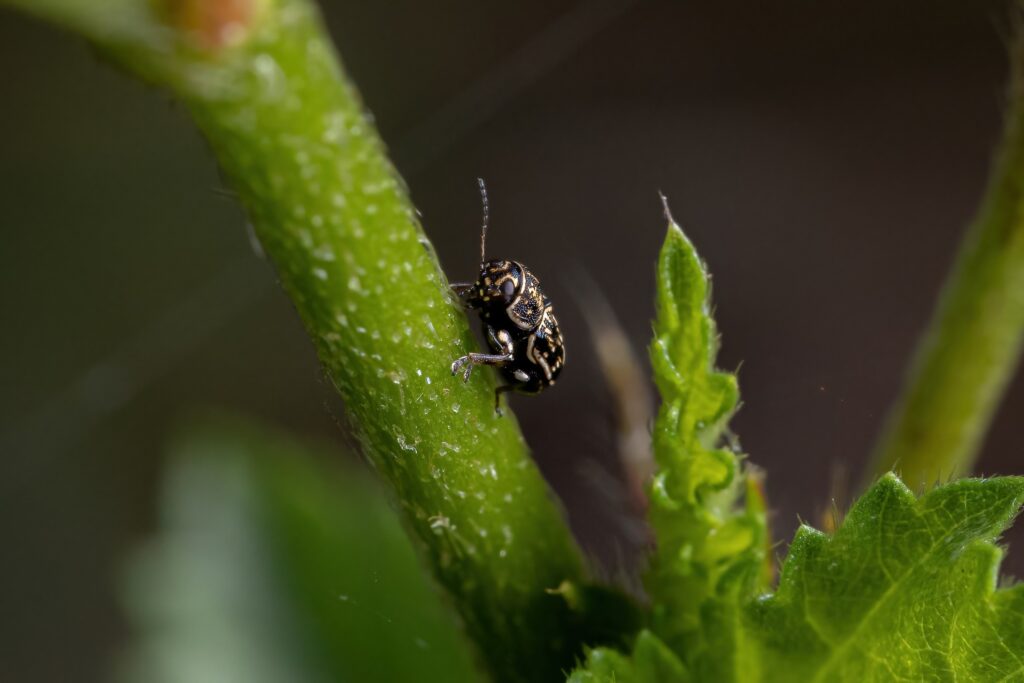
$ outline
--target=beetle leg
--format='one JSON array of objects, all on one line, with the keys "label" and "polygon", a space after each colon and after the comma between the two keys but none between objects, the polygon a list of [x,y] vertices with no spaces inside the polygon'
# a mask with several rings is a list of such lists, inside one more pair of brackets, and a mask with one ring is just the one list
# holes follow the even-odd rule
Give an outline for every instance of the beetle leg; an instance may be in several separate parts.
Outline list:
[{"label": "beetle leg", "polygon": [[499,417],[503,415],[503,412],[500,406],[500,397],[502,393],[514,391],[515,387],[511,385],[502,385],[495,388],[495,411]]},{"label": "beetle leg", "polygon": [[454,283],[450,283],[450,287],[455,294],[459,299],[463,299],[470,294],[475,286],[475,283],[471,282],[458,282]]},{"label": "beetle leg", "polygon": [[487,335],[491,348],[499,353],[499,355],[513,356],[514,348],[511,337],[507,331],[503,330],[496,330],[491,326],[487,326]]},{"label": "beetle leg", "polygon": [[513,360],[513,356],[511,353],[502,355],[475,353],[470,353],[465,356],[460,357],[453,362],[451,369],[453,375],[457,374],[464,366],[463,377],[464,382],[468,382],[472,370],[475,365],[489,365],[500,366]]}]

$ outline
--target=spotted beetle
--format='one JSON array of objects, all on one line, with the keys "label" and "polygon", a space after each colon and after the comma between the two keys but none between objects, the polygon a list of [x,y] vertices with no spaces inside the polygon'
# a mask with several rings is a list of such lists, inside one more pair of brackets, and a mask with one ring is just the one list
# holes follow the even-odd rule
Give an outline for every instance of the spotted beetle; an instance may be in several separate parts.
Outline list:
[{"label": "spotted beetle", "polygon": [[476,283],[453,283],[452,289],[467,307],[478,311],[484,326],[491,353],[470,353],[455,360],[451,367],[452,375],[462,371],[464,381],[468,381],[474,365],[491,365],[499,368],[508,384],[495,388],[495,410],[500,414],[500,395],[508,391],[535,394],[554,384],[565,362],[565,352],[562,337],[549,299],[541,290],[538,279],[521,263],[505,259],[487,260],[485,256],[486,235],[489,221],[489,204],[484,180],[478,179],[483,209],[480,254],[480,272]]}]

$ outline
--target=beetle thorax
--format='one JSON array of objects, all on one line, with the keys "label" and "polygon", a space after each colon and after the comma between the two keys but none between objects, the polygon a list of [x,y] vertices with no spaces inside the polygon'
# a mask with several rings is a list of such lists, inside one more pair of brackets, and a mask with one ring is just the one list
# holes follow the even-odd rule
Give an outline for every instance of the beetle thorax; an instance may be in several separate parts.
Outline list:
[{"label": "beetle thorax", "polygon": [[491,260],[482,265],[479,279],[476,284],[475,297],[484,317],[490,324],[504,327],[506,322],[510,332],[516,335],[533,330],[540,322],[544,307],[544,303],[538,280],[526,267],[517,262],[509,260]]}]

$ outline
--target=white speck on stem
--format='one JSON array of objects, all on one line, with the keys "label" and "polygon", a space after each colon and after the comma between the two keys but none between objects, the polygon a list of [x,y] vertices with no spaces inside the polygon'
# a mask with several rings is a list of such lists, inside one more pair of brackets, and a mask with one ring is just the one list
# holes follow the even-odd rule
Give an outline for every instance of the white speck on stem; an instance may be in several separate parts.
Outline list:
[{"label": "white speck on stem", "polygon": [[417,452],[416,446],[407,442],[403,434],[399,434],[395,437],[400,448],[404,451],[415,453]]},{"label": "white speck on stem", "polygon": [[256,56],[253,60],[253,70],[260,80],[267,92],[268,97],[278,94],[283,84],[284,75],[280,67],[274,58],[268,54],[264,53]]},{"label": "white speck on stem", "polygon": [[326,244],[322,244],[315,249],[313,253],[315,258],[322,261],[329,262],[335,261],[336,255],[330,246]]}]

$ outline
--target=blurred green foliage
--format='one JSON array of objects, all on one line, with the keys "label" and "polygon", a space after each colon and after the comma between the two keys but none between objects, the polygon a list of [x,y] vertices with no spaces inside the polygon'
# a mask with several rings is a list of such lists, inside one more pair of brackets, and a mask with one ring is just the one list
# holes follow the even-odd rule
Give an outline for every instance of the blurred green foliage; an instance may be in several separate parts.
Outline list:
[{"label": "blurred green foliage", "polygon": [[173,447],[160,502],[160,531],[133,560],[126,574],[124,599],[139,636],[119,669],[122,680],[155,683],[192,683],[196,681],[479,681],[463,637],[441,596],[423,571],[422,564],[379,486],[361,469],[340,465],[335,452],[304,444],[236,419],[218,419],[188,428]]},{"label": "blurred green foliage", "polygon": [[[1018,30],[1011,49],[1011,71],[1003,137],[996,153],[988,185],[975,218],[966,233],[927,330],[920,341],[903,392],[876,447],[866,483],[894,468],[911,487],[926,486],[970,474],[997,408],[1018,365],[1024,345],[1024,35]],[[1022,5],[1017,3],[1017,24]]]}]

